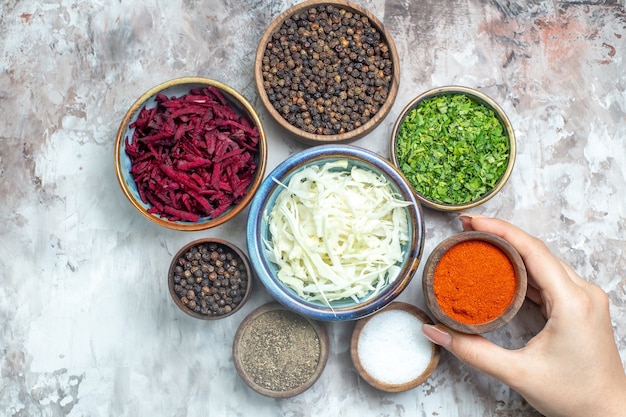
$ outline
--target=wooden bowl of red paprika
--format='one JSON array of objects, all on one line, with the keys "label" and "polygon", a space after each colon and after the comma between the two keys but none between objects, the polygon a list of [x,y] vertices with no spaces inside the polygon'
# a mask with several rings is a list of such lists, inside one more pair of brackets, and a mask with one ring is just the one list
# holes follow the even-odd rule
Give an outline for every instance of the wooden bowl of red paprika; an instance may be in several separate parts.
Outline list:
[{"label": "wooden bowl of red paprika", "polygon": [[516,315],[524,301],[527,287],[527,272],[521,256],[507,241],[493,234],[474,231],[468,231],[451,236],[439,244],[431,253],[425,264],[422,283],[426,304],[434,318],[450,328],[461,332],[475,334],[486,333],[500,328],[506,324]]}]

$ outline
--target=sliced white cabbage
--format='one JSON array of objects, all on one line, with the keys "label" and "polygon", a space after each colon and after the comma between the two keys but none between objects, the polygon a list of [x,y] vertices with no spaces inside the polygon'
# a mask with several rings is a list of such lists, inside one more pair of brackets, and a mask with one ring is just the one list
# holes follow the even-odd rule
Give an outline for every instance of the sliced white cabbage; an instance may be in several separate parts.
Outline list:
[{"label": "sliced white cabbage", "polygon": [[407,206],[411,203],[398,198],[385,178],[372,171],[354,166],[349,170],[347,159],[318,166],[310,166],[293,175],[286,185],[274,179],[283,189],[280,193],[268,217],[269,239],[264,242],[270,261],[277,265],[279,279],[291,288],[301,297],[310,301],[320,301],[329,306],[332,301],[349,298],[356,301],[372,292],[376,293],[389,281],[395,279],[400,269],[399,264],[404,257],[402,246],[409,239]]}]

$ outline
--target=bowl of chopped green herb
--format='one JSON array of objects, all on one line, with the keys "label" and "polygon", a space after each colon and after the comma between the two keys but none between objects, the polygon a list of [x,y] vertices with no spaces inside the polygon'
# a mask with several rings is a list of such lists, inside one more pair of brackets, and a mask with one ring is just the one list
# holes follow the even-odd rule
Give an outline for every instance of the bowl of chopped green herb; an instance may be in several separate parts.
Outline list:
[{"label": "bowl of chopped green herb", "polygon": [[480,205],[492,198],[503,188],[513,169],[516,153],[516,142],[513,128],[503,109],[491,98],[479,90],[461,86],[446,86],[432,89],[420,94],[406,105],[393,127],[390,149],[392,163],[402,172],[414,189],[419,200],[428,207],[443,211],[461,211]]}]

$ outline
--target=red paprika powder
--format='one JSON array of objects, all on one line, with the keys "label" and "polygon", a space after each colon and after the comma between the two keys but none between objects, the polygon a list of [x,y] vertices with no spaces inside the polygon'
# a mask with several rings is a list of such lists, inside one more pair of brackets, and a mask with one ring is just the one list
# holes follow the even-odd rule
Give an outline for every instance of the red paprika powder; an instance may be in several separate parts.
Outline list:
[{"label": "red paprika powder", "polygon": [[433,279],[433,284],[435,296],[442,310],[450,317],[462,323],[469,324],[482,324],[497,318],[507,307],[513,299],[516,286],[516,280],[513,265],[505,253],[493,244],[478,240],[470,240],[453,245],[442,257],[436,266]]}]

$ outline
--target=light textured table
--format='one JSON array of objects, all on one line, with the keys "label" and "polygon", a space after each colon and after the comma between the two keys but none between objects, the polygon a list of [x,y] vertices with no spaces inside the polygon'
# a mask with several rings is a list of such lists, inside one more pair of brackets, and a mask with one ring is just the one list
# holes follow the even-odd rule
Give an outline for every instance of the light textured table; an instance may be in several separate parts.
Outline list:
[{"label": "light textured table", "polygon": [[[0,331],[0,416],[386,416],[533,416],[537,414],[512,390],[464,365],[445,352],[433,377],[415,390],[391,395],[373,390],[357,376],[349,357],[349,339],[353,323],[330,323],[331,356],[319,383],[302,395],[286,400],[269,399],[252,392],[236,374],[229,352],[236,327],[249,311],[271,299],[259,283],[244,310],[221,322],[201,322],[181,314],[169,298],[165,275],[172,255],[186,242],[204,236],[224,237],[245,248],[246,211],[230,223],[206,232],[185,233],[162,229],[140,216],[123,197],[113,173],[113,142],[119,123],[130,104],[150,87],[171,78],[194,74],[217,79],[241,91],[258,109],[269,136],[269,169],[303,147],[271,121],[257,98],[252,73],[254,53],[264,28],[294,1],[236,0],[108,1],[5,1],[0,7]],[[513,175],[499,196],[473,211],[507,219],[538,236],[586,277],[608,291],[620,353],[626,359],[626,78],[626,13],[624,1],[548,1],[544,2],[472,0],[435,1],[361,0],[390,30],[398,48],[402,66],[400,91],[392,111],[379,128],[355,144],[388,156],[388,141],[394,120],[409,99],[429,88],[453,83],[478,88],[498,101],[509,115],[518,137],[518,155]],[[505,347],[520,347],[544,325],[537,307],[526,304],[514,322],[488,336]],[[456,216],[424,210],[426,225],[425,257],[440,240],[461,230]],[[421,268],[400,299],[422,306]]]}]

